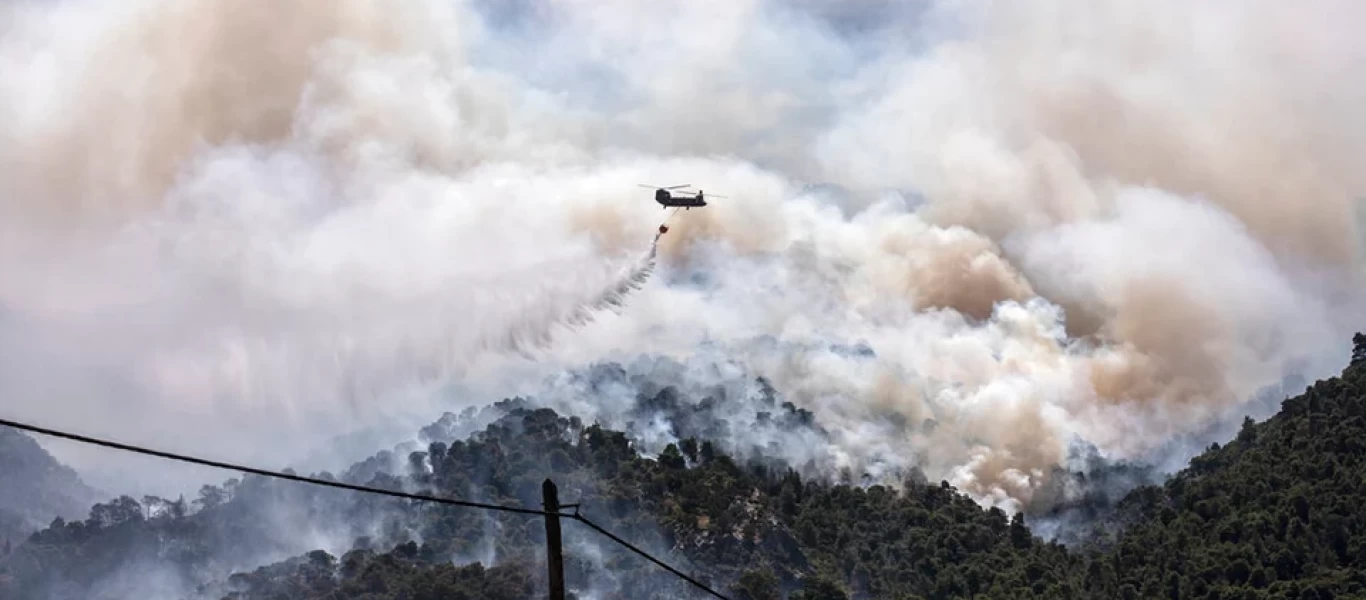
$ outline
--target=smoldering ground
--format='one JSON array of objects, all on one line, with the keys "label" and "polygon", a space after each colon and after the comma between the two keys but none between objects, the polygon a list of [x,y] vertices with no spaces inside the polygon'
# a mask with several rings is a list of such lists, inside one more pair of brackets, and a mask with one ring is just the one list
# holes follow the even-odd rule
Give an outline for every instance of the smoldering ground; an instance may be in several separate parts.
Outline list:
[{"label": "smoldering ground", "polygon": [[[1351,75],[1366,51],[1348,24],[1365,9],[1351,2],[930,2],[908,3],[636,2],[472,3],[432,0],[257,3],[129,1],[7,4],[2,10],[0,106],[10,126],[0,133],[0,348],[7,410],[18,418],[170,449],[277,465],[329,453],[332,435],[371,428],[379,441],[416,429],[438,410],[485,402],[524,381],[596,359],[650,353],[685,357],[706,346],[761,374],[834,433],[821,452],[855,471],[900,461],[1008,509],[1029,503],[1078,437],[1110,457],[1137,457],[1238,410],[1256,391],[1294,373],[1313,379],[1342,365],[1348,332],[1363,324],[1359,157],[1366,140],[1357,110],[1366,84]],[[615,286],[646,250],[662,213],[636,185],[688,183],[729,197],[679,215],[661,242],[654,279],[609,317],[553,333],[532,363],[487,340],[550,327]],[[59,454],[109,484],[187,488],[148,466],[120,472],[118,458],[58,447]],[[831,343],[868,345],[872,359],[831,352]],[[840,185],[847,198],[803,192],[820,181]]]}]

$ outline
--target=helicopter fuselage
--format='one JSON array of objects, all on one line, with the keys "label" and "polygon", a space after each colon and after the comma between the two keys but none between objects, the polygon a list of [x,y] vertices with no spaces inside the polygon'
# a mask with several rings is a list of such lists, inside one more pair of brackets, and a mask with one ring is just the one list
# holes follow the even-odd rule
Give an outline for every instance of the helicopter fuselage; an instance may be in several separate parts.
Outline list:
[{"label": "helicopter fuselage", "polygon": [[670,207],[684,207],[686,208],[707,206],[703,193],[699,191],[695,196],[674,196],[668,190],[660,189],[655,192],[655,201],[665,208]]}]

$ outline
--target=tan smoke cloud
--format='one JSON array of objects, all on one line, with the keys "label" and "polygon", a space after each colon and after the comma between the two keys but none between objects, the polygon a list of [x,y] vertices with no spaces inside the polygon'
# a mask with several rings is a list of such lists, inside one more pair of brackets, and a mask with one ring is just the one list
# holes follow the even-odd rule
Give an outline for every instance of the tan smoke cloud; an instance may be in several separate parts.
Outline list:
[{"label": "tan smoke cloud", "polygon": [[975,319],[988,319],[995,304],[1005,300],[1022,301],[1033,295],[1029,285],[999,253],[990,241],[966,229],[951,228],[946,230],[924,230],[924,237],[888,239],[882,249],[890,255],[902,257],[904,262],[898,272],[885,274],[890,280],[881,282],[889,293],[896,293],[896,288],[913,299],[916,307],[922,309],[951,309]]},{"label": "tan smoke cloud", "polygon": [[962,17],[972,23],[973,36],[945,43],[901,68],[904,84],[889,91],[870,115],[853,117],[854,128],[835,132],[833,148],[845,149],[863,134],[885,138],[891,132],[923,141],[893,141],[906,159],[900,166],[863,158],[879,152],[872,144],[831,162],[836,166],[859,160],[864,168],[831,170],[869,173],[864,179],[917,185],[934,200],[926,215],[935,222],[962,224],[997,238],[1020,229],[1085,218],[1104,208],[1096,202],[1114,184],[1155,186],[1175,194],[1204,197],[1234,214],[1261,240],[1279,253],[1332,265],[1361,264],[1355,209],[1366,181],[1350,159],[1363,149],[1362,127],[1349,105],[1366,94],[1366,86],[1348,75],[1366,56],[1346,22],[1364,10],[1355,3],[1329,0],[1292,4],[1268,2],[1146,3],[1137,8],[1126,3],[1051,0],[1041,3],[963,3]]},{"label": "tan smoke cloud", "polygon": [[[26,122],[21,152],[6,155],[6,179],[23,196],[42,196],[7,208],[21,207],[61,223],[76,218],[122,218],[133,212],[158,208],[177,174],[199,145],[279,142],[290,133],[297,107],[325,43],[338,36],[358,40],[375,50],[394,49],[404,40],[395,18],[377,19],[380,3],[349,0],[342,2],[241,3],[191,2],[168,5],[142,1],[104,7],[77,5],[54,8],[29,8],[20,24],[51,27],[49,35],[67,35],[70,30],[92,27],[83,20],[107,20],[88,41],[57,48],[64,66],[50,87],[13,89],[11,93],[50,94],[56,114]],[[7,87],[21,88],[23,76],[11,80]],[[36,77],[37,66],[22,70]]]},{"label": "tan smoke cloud", "polygon": [[[1308,267],[1337,274],[1343,287],[1361,291],[1361,234],[1355,214],[1366,181],[1348,158],[1364,151],[1363,123],[1345,99],[1361,97],[1366,88],[1348,75],[1366,54],[1341,17],[1362,11],[1356,4],[1331,1],[1303,3],[1175,3],[1071,2],[1060,0],[1041,3],[962,3],[947,10],[963,23],[962,31],[919,58],[890,67],[893,82],[867,113],[853,113],[824,139],[828,177],[847,184],[915,186],[930,200],[921,214],[932,225],[967,227],[1005,245],[1004,259],[1029,285],[1014,300],[1034,291],[1066,308],[1068,333],[1090,337],[1100,348],[1080,357],[1087,390],[1062,402],[1085,424],[1086,437],[1113,451],[1139,452],[1178,432],[1195,429],[1281,375],[1323,338],[1295,320],[1323,323],[1308,280],[1294,280]],[[1227,212],[1230,219],[1130,191],[1141,186],[1206,202]],[[962,275],[968,289],[989,291],[992,286]],[[1090,228],[1067,247],[1055,252],[1059,240]],[[977,476],[1003,467],[983,461],[973,470]],[[916,276],[917,290],[937,289]],[[1049,428],[1026,428],[1050,436]]]}]

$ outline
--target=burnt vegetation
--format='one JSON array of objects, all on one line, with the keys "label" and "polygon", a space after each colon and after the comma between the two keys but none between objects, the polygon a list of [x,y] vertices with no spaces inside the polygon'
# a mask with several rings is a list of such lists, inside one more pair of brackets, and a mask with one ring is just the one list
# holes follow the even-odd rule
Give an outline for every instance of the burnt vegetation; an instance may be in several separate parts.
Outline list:
[{"label": "burnt vegetation", "polygon": [[[1107,598],[1328,599],[1366,596],[1366,511],[1360,510],[1366,480],[1366,339],[1358,334],[1352,363],[1340,376],[1317,382],[1264,423],[1246,422],[1233,440],[1212,446],[1164,484],[1137,487],[1106,512],[1086,543],[1070,548],[1031,535],[1023,516],[983,509],[947,484],[908,478],[901,486],[849,486],[812,481],[786,465],[754,455],[738,460],[706,439],[686,434],[654,456],[642,456],[631,436],[518,400],[501,402],[481,415],[483,425],[467,436],[453,414],[424,431],[428,445],[403,453],[384,452],[336,477],[358,483],[495,503],[537,507],[544,478],[554,479],[564,503],[582,503],[582,514],[735,598],[825,600],[844,598]],[[241,599],[369,599],[526,598],[544,595],[544,529],[539,517],[418,504],[249,476],[203,489],[195,500],[122,497],[94,506],[84,521],[57,521],[15,543],[0,563],[0,598],[115,598],[127,593],[126,568],[150,570],[180,586],[180,596]],[[571,520],[564,521],[567,584],[580,595],[607,598],[679,598],[705,595]],[[340,554],[298,549],[303,528],[348,540]],[[691,410],[673,389],[644,397],[642,407],[675,412]],[[777,405],[769,419],[801,425],[809,417],[794,407]],[[703,432],[714,426],[696,414],[683,420],[688,431]],[[274,563],[264,567],[241,566],[249,559]]]}]

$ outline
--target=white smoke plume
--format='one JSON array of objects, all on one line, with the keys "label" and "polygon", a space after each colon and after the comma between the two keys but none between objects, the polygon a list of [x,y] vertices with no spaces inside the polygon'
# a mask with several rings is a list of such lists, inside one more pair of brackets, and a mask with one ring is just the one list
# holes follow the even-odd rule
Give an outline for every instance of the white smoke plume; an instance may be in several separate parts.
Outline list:
[{"label": "white smoke plume", "polygon": [[[553,2],[314,0],[278,3],[65,0],[59,3],[6,3],[0,17],[0,297],[0,391],[7,416],[162,447],[275,465],[323,452],[332,436],[370,427],[400,431],[568,366],[643,353],[689,356],[704,344],[762,374],[835,433],[828,454],[854,469],[898,460],[1008,509],[1028,503],[1076,437],[1112,456],[1136,457],[1236,412],[1260,389],[1292,374],[1323,376],[1345,363],[1348,332],[1365,324],[1360,211],[1366,176],[1352,162],[1366,151],[1359,72],[1366,50],[1353,27],[1366,8],[1348,0],[1148,2],[1109,0],[838,2],[561,0]],[[653,277],[612,315],[546,336],[555,325],[624,281],[664,215],[636,183],[687,183],[728,197],[679,215],[661,240]],[[62,446],[59,456],[107,474],[102,484],[150,485],[167,473]],[[550,341],[530,361],[503,353],[506,336]],[[824,349],[831,342],[868,344],[876,359],[856,361]],[[917,425],[907,431],[882,426],[890,414]]]}]

